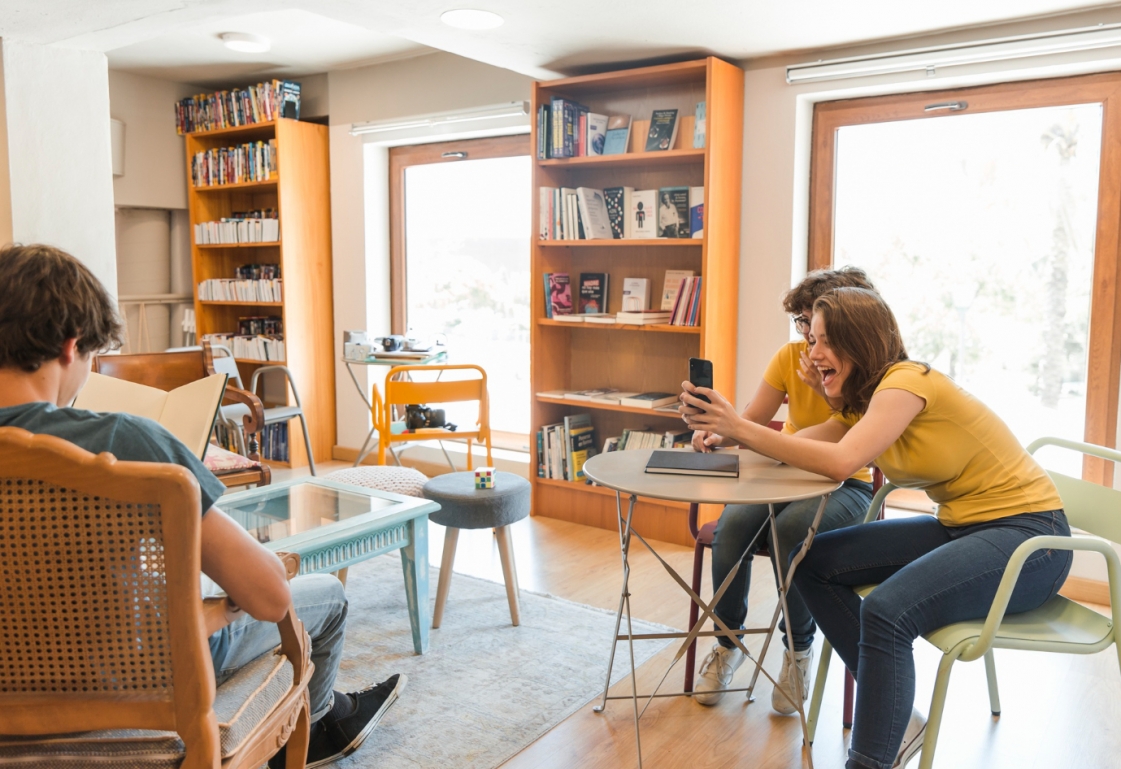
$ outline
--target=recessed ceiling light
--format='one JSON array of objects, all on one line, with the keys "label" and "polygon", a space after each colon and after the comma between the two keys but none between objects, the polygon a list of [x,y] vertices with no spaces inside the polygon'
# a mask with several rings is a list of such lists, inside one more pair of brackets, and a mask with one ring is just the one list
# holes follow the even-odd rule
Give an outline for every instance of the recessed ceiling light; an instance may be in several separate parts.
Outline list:
[{"label": "recessed ceiling light", "polygon": [[499,27],[504,23],[504,19],[497,14],[489,11],[473,9],[459,9],[447,11],[441,15],[441,21],[451,27],[468,30],[485,30]]},{"label": "recessed ceiling light", "polygon": [[271,44],[267,38],[259,35],[235,32],[229,32],[218,35],[224,45],[231,50],[248,53],[262,53],[270,50]]}]

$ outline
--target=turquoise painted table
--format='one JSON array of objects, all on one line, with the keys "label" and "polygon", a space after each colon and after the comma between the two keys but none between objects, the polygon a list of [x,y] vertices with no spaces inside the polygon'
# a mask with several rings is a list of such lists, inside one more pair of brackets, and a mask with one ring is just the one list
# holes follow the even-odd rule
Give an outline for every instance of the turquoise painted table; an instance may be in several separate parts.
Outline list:
[{"label": "turquoise painted table", "polygon": [[300,574],[336,572],[370,558],[400,549],[414,649],[418,655],[427,652],[429,642],[428,539],[428,515],[439,510],[439,505],[432,501],[359,487],[319,478],[307,478],[225,495],[217,502],[218,506],[271,550],[298,553],[301,558]]}]

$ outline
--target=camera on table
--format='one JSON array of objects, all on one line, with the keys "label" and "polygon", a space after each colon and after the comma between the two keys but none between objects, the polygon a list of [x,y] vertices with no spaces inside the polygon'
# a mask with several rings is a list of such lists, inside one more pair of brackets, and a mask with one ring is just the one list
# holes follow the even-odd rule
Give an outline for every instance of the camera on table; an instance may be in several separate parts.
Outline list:
[{"label": "camera on table", "polygon": [[409,404],[406,408],[406,429],[415,430],[426,428],[443,428],[454,432],[457,426],[446,421],[444,409],[432,409],[425,405]]}]

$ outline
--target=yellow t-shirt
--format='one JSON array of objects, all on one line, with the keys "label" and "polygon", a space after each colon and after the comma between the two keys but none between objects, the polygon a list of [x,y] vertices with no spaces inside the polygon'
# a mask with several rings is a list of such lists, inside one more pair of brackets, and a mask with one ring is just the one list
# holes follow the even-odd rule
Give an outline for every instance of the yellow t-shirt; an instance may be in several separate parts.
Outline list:
[{"label": "yellow t-shirt", "polygon": [[[830,405],[818,394],[797,376],[800,369],[800,353],[804,351],[808,352],[808,345],[804,340],[789,343],[780,348],[769,363],[763,375],[763,380],[772,387],[787,394],[788,399],[787,418],[781,431],[785,434],[792,434],[798,431],[827,421],[834,413]],[[870,483],[873,475],[867,467],[853,474],[852,478]]]},{"label": "yellow t-shirt", "polygon": [[[922,489],[938,504],[937,518],[946,526],[965,526],[1023,513],[1043,512],[1062,508],[1062,502],[1051,479],[1021,445],[1007,426],[993,411],[936,369],[925,373],[922,365],[905,361],[892,366],[875,390],[901,389],[925,400],[925,406],[892,445],[875,462],[890,481],[902,487]],[[860,418],[836,416],[852,426]]]}]

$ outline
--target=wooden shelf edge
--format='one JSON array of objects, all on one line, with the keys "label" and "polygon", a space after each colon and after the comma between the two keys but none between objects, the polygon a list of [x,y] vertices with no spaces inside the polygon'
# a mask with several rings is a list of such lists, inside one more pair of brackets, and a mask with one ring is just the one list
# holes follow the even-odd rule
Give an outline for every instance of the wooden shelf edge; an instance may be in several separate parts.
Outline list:
[{"label": "wooden shelf edge", "polygon": [[605,165],[603,166],[616,166],[658,164],[670,165],[704,161],[706,156],[706,148],[694,149],[684,149],[653,152],[631,152],[608,155],[562,158],[538,159],[536,162],[539,167],[575,167]]},{"label": "wooden shelf edge", "polygon": [[211,306],[245,306],[249,307],[258,306],[284,307],[284,302],[256,302],[234,301],[210,300],[199,300],[199,304]]},{"label": "wooden shelf edge", "polygon": [[600,239],[576,240],[539,239],[535,242],[538,246],[547,248],[576,247],[674,247],[688,246],[697,247],[703,246],[703,238],[649,238],[647,239]]},{"label": "wooden shelf edge", "polygon": [[615,323],[611,324],[601,323],[575,322],[558,321],[554,319],[540,318],[536,321],[538,325],[554,327],[583,328],[608,329],[651,332],[670,333],[701,334],[701,326],[685,326],[665,324],[648,324],[644,325]]},{"label": "wooden shelf edge", "polygon": [[180,135],[195,138],[201,138],[252,132],[268,128],[275,128],[277,124],[277,120],[272,120],[218,129],[204,130],[199,130]]},{"label": "wooden shelf edge", "polygon": [[[544,478],[534,475],[531,480],[544,486],[569,490],[579,492],[587,492],[614,497],[616,492],[605,487],[578,482],[563,480]],[[644,499],[639,500],[667,507],[677,508],[687,511],[690,504],[684,502],[658,499]]]},{"label": "wooden shelf edge", "polygon": [[672,419],[681,419],[680,415],[676,413],[658,411],[657,409],[651,409],[618,405],[616,406],[584,400],[578,400],[562,398],[554,398],[534,395],[536,402],[548,403],[599,410],[646,415],[650,415]]},{"label": "wooden shelf edge", "polygon": [[241,363],[259,365],[287,365],[286,361],[274,360],[261,360],[253,359],[235,358],[236,363]]},{"label": "wooden shelf edge", "polygon": [[242,190],[258,188],[275,187],[279,181],[279,177],[274,177],[268,180],[204,186],[198,186],[190,185],[189,190],[193,193],[206,193],[233,190]]},{"label": "wooden shelf edge", "polygon": [[204,250],[213,250],[233,248],[248,248],[271,247],[279,247],[282,241],[278,241],[226,244],[194,244],[197,249]]}]

